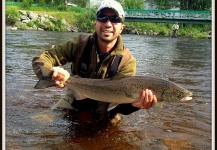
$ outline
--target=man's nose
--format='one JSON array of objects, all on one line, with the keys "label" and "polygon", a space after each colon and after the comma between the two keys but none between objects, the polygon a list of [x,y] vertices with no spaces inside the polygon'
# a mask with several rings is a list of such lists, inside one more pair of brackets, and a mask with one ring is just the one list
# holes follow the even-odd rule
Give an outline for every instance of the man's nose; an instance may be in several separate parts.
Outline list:
[{"label": "man's nose", "polygon": [[108,18],[106,22],[105,23],[106,25],[111,26],[112,24],[112,23],[109,18]]}]

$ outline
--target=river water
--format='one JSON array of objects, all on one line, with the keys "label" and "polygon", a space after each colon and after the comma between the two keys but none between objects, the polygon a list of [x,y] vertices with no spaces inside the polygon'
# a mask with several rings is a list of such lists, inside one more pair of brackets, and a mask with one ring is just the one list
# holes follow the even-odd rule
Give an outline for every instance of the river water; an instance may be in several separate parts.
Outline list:
[{"label": "river water", "polygon": [[37,55],[45,49],[49,48],[53,44],[58,44],[74,36],[77,33],[61,32],[21,31],[6,31],[6,65],[5,69],[6,73],[5,120],[5,145],[6,149],[28,149],[65,150],[69,149],[82,150],[129,150],[207,150],[212,149],[212,85],[211,54],[211,39],[204,39],[157,37],[138,35],[122,35],[124,43],[131,51],[137,60],[137,75],[148,75],[163,78],[177,83],[189,90],[194,94],[193,100],[186,103],[164,103],[160,111],[156,112],[153,110],[141,110],[123,117],[120,123],[116,125],[98,129],[90,126],[81,126],[75,121],[66,118],[62,111],[52,112],[55,116],[47,115],[51,112],[50,108],[63,96],[65,91],[54,87],[41,90],[37,90],[33,88],[37,81],[36,77],[33,73],[31,66],[32,58]]}]

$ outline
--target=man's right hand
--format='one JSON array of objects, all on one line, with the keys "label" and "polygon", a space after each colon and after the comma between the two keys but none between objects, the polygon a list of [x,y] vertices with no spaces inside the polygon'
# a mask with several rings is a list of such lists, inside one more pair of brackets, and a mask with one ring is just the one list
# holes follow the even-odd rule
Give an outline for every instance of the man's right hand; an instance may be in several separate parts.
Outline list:
[{"label": "man's right hand", "polygon": [[64,70],[63,68],[57,67],[52,67],[53,72],[52,79],[52,80],[56,80],[55,81],[56,86],[60,88],[64,88],[64,84],[66,80],[70,77],[70,73],[69,75],[68,71]]}]

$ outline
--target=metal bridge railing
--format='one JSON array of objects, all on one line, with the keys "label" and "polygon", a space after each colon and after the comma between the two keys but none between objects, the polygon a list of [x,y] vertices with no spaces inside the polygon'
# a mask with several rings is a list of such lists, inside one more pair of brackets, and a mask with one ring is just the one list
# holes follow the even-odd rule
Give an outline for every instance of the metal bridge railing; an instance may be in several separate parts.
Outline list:
[{"label": "metal bridge railing", "polygon": [[144,10],[128,9],[123,10],[125,11],[126,19],[127,17],[136,18],[143,18],[141,19],[148,18],[152,18],[169,19],[175,19],[196,20],[211,20],[212,18],[211,11],[201,11],[183,10]]}]

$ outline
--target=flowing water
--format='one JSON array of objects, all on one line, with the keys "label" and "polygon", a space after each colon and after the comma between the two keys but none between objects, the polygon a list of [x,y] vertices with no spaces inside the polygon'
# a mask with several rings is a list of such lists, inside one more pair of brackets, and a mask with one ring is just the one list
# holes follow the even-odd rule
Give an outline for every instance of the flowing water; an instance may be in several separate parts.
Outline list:
[{"label": "flowing water", "polygon": [[[5,69],[6,73],[5,100],[5,145],[6,149],[25,149],[65,150],[69,149],[82,150],[129,150],[208,150],[212,148],[212,94],[211,45],[211,39],[174,38],[166,37],[156,37],[137,35],[122,35],[124,43],[131,51],[137,60],[137,75],[149,75],[169,80],[177,83],[189,90],[194,94],[193,100],[186,103],[164,103],[160,111],[156,112],[152,110],[140,110],[127,116],[123,116],[119,124],[102,128],[95,128],[91,126],[82,126],[77,122],[69,119],[60,111],[51,112],[50,108],[60,99],[64,96],[65,90],[53,87],[41,90],[37,90],[33,88],[37,81],[37,79],[32,70],[31,63],[32,59],[45,49],[49,48],[53,44],[58,44],[74,36],[76,33],[60,32],[26,31],[6,31],[6,53],[5,60],[6,64]],[[49,113],[54,115],[48,115]]]}]

